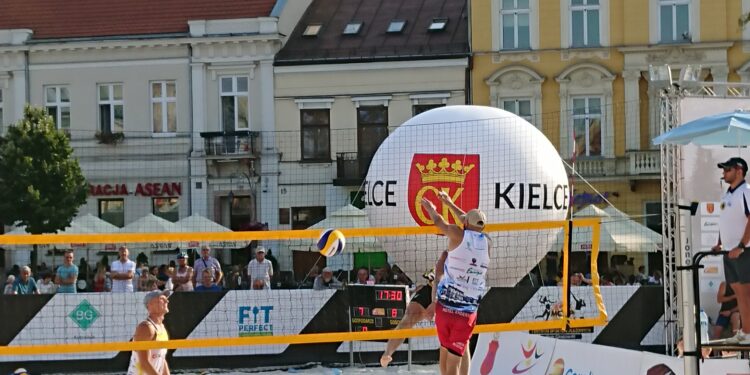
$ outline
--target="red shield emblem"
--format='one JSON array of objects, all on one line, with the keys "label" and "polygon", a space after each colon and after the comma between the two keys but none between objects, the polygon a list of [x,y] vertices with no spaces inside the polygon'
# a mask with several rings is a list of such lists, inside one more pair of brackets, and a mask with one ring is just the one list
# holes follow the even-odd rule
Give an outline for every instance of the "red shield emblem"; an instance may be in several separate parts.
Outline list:
[{"label": "red shield emblem", "polygon": [[714,203],[707,203],[706,205],[706,209],[708,214],[712,214],[714,211]]},{"label": "red shield emblem", "polygon": [[443,207],[437,197],[438,192],[443,191],[447,193],[458,207],[465,211],[479,207],[480,158],[478,154],[467,155],[463,154],[414,154],[410,167],[408,191],[409,210],[416,223],[421,226],[433,225],[434,223],[422,207],[420,202],[423,196],[435,203],[438,211],[449,223],[456,223],[458,218],[453,215],[447,206]]}]

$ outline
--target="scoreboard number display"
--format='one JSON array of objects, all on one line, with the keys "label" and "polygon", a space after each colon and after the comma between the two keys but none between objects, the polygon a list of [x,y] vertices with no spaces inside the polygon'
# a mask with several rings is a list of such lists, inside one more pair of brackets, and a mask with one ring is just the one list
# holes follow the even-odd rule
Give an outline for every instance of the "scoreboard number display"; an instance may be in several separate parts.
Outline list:
[{"label": "scoreboard number display", "polygon": [[400,285],[348,285],[350,304],[350,324],[353,331],[389,330],[396,328],[400,321],[404,315],[409,298],[408,286]]}]

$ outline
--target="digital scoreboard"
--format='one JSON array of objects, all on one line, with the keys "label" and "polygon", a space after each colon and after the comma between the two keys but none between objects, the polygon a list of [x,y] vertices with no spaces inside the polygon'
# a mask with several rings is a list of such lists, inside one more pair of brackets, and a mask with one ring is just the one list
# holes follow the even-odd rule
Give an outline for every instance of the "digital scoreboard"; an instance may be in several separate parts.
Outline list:
[{"label": "digital scoreboard", "polygon": [[348,285],[350,304],[350,320],[352,331],[388,330],[396,327],[403,316],[409,299],[408,287],[401,285]]}]

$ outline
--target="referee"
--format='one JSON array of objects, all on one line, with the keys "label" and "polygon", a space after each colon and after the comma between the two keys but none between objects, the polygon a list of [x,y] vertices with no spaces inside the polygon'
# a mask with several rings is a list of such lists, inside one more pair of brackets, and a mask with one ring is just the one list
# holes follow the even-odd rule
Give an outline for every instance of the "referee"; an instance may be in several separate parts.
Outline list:
[{"label": "referee", "polygon": [[732,337],[724,341],[728,344],[750,344],[750,252],[745,252],[750,239],[750,191],[745,179],[748,168],[746,161],[738,157],[733,157],[717,166],[723,170],[723,179],[730,186],[720,202],[720,234],[718,242],[711,250],[719,252],[723,248],[730,250],[724,258],[724,265],[726,281],[730,284],[736,295],[742,323],[741,329]]}]

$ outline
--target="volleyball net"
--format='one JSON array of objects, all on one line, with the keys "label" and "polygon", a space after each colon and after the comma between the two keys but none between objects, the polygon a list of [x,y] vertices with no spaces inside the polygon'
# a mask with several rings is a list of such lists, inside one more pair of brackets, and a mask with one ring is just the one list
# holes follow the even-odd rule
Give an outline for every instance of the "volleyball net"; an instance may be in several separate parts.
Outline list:
[{"label": "volleyball net", "polygon": [[[234,232],[13,235],[0,236],[0,246],[19,252],[31,244],[52,248],[71,248],[76,259],[88,254],[110,254],[103,249],[127,246],[136,259],[140,248],[159,243],[180,247],[166,252],[151,252],[146,264],[166,263],[167,275],[174,276],[176,271],[169,266],[180,254],[189,254],[188,265],[194,266],[203,260],[197,249],[218,244],[241,246],[249,259],[259,247],[278,249],[278,254],[291,254],[296,269],[275,271],[270,290],[252,290],[236,250],[214,248],[211,253],[222,265],[221,292],[177,291],[170,296],[170,311],[165,322],[172,340],[158,343],[129,342],[138,322],[147,317],[143,299],[146,292],[137,279],[134,293],[106,292],[59,293],[47,296],[6,296],[3,310],[27,316],[28,321],[5,325],[3,334],[9,341],[0,348],[0,361],[87,359],[114,357],[118,352],[159,347],[175,348],[174,357],[216,355],[253,355],[282,353],[294,344],[359,342],[360,350],[382,350],[384,343],[369,341],[412,336],[414,350],[437,349],[433,323],[425,320],[412,329],[394,329],[403,316],[410,297],[428,282],[427,277],[448,241],[433,227],[396,227],[391,228],[340,228],[348,242],[343,254],[329,258],[320,255],[315,246],[320,229],[281,231]],[[511,330],[543,330],[563,332],[568,329],[601,325],[606,322],[606,311],[599,287],[597,263],[600,226],[598,218],[570,221],[488,224],[484,230],[492,240],[491,259],[487,274],[488,292],[480,303],[479,320],[475,332],[495,332]],[[98,284],[96,270],[80,271],[80,278]],[[573,249],[587,249],[570,257],[567,239],[570,232]],[[312,289],[320,273],[326,288]],[[163,275],[142,273],[138,277],[159,280]],[[366,279],[356,279],[363,269],[367,271]],[[324,272],[331,270],[332,279],[326,280]],[[111,254],[109,262],[115,261],[117,255]]]}]

